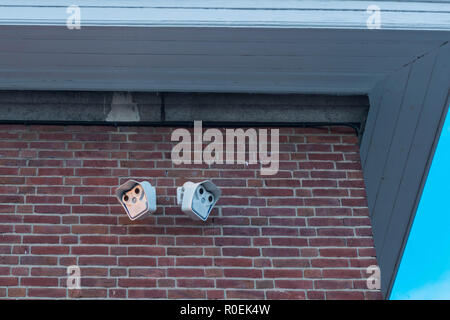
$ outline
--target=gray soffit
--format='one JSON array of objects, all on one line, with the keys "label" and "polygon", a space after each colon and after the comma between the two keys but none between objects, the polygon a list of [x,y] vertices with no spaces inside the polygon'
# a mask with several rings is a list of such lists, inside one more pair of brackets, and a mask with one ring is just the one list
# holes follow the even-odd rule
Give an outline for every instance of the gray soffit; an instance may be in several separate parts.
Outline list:
[{"label": "gray soffit", "polygon": [[125,27],[84,27],[80,30],[69,30],[63,27],[41,26],[0,26],[0,90],[75,90],[108,91],[225,92],[336,94],[366,94],[383,78],[449,40],[448,32],[438,31],[429,33],[424,31],[325,29],[213,28],[202,27],[192,28],[157,27],[151,28]]},{"label": "gray soffit", "polygon": [[370,94],[371,105],[361,146],[361,158],[366,186],[368,202],[372,222],[375,245],[378,261],[381,268],[383,294],[387,297],[391,291],[409,233],[422,192],[449,104],[450,72],[450,43],[434,50],[390,75],[376,86]]},{"label": "gray soffit", "polygon": [[[367,94],[384,77],[447,41],[450,28],[450,4],[445,2],[432,3],[375,1],[322,1],[222,0],[150,1],[140,0],[122,1],[118,0],[76,1],[81,10],[81,30],[71,30],[66,27],[67,7],[74,3],[70,0],[41,0],[38,4],[30,0],[0,0],[0,90],[53,90],[222,92]],[[367,29],[368,7],[374,3],[380,8],[381,30]]]}]

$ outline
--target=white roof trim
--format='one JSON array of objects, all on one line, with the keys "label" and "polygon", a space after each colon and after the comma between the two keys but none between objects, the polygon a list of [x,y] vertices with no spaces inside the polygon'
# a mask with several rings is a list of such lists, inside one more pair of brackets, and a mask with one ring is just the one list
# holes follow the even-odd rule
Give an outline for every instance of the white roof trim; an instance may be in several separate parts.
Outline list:
[{"label": "white roof trim", "polygon": [[288,0],[284,1],[262,0],[202,0],[168,1],[156,0],[152,1],[138,0],[125,1],[113,0],[77,0],[41,0],[38,4],[29,0],[0,0],[0,25],[44,25],[65,26],[68,15],[65,9],[71,5],[78,5],[81,9],[82,26],[181,26],[192,27],[200,26],[237,27],[319,28],[340,28],[367,29],[366,22],[369,15],[366,11],[369,5],[377,5],[381,11],[381,28],[403,30],[441,30],[450,31],[450,1],[430,2],[354,1],[310,1]]}]

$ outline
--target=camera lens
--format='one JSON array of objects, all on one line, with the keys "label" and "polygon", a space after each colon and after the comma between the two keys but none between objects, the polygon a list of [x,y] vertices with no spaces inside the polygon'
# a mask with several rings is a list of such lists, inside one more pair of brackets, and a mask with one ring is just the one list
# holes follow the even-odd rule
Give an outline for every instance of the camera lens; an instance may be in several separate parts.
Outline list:
[{"label": "camera lens", "polygon": [[136,188],[135,191],[136,194],[139,194],[140,190],[139,188]]},{"label": "camera lens", "polygon": [[129,198],[126,194],[123,198],[123,199],[126,203],[129,199]]},{"label": "camera lens", "polygon": [[202,188],[200,188],[199,191],[200,194],[203,194],[204,193],[204,189]]}]

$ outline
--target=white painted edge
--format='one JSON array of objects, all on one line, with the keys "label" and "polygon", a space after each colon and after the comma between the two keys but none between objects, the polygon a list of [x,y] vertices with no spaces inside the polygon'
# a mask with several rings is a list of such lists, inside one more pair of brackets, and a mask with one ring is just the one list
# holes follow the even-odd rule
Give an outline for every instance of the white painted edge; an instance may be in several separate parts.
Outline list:
[{"label": "white painted edge", "polygon": [[223,0],[149,1],[139,0],[127,1],[49,0],[39,1],[39,4],[29,1],[0,0],[0,25],[32,25],[65,26],[69,15],[66,11],[68,5],[78,5],[81,10],[81,26],[93,26],[176,27],[247,27],[256,28],[260,27],[285,28],[336,28],[367,29],[367,20],[372,13],[367,11],[368,5],[374,5],[380,8],[381,29],[416,30],[439,30],[450,31],[450,3],[395,2],[391,1],[309,1],[289,0],[283,1],[263,0],[259,1],[245,0]]}]

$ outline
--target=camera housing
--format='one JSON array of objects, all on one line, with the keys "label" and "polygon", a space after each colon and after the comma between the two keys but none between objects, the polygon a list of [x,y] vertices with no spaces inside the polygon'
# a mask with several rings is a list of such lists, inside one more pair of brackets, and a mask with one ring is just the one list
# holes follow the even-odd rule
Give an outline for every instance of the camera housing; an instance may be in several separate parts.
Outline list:
[{"label": "camera housing", "polygon": [[206,181],[195,183],[189,181],[183,184],[183,186],[177,188],[177,202],[181,207],[182,211],[193,219],[199,219],[206,221],[212,209],[218,200],[221,194],[221,190],[216,185],[207,179]]},{"label": "camera housing", "polygon": [[145,181],[139,182],[134,180],[130,180],[119,186],[116,190],[116,196],[119,201],[122,205],[130,219],[134,220],[145,217],[147,215],[156,212],[156,189],[149,182]]}]

